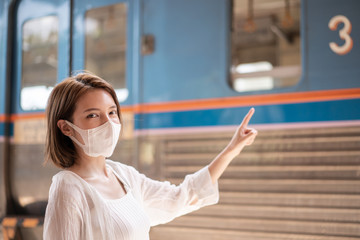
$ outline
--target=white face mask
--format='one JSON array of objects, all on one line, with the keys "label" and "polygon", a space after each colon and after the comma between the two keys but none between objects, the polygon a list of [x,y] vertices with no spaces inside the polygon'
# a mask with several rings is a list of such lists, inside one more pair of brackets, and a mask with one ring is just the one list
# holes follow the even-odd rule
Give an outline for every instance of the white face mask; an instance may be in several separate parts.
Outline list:
[{"label": "white face mask", "polygon": [[65,120],[65,122],[81,135],[84,145],[80,142],[73,136],[69,136],[73,141],[79,145],[88,156],[95,157],[102,156],[106,157],[110,157],[112,154],[119,138],[121,128],[121,124],[114,123],[110,120],[102,125],[92,129],[84,130],[78,127],[70,122]]}]

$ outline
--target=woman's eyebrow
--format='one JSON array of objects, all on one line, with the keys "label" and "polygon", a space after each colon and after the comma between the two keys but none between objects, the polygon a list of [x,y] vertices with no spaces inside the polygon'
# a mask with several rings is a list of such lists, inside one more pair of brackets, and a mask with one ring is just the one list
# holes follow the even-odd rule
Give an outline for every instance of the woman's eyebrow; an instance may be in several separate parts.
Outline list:
[{"label": "woman's eyebrow", "polygon": [[98,108],[88,108],[90,109],[86,109],[84,112],[96,111],[100,111],[100,109]]},{"label": "woman's eyebrow", "polygon": [[[86,109],[84,112],[96,111],[100,111],[100,109],[98,108],[88,108],[90,109]],[[112,109],[113,108],[117,109],[117,107],[118,106],[114,105],[110,107],[108,107]]]}]

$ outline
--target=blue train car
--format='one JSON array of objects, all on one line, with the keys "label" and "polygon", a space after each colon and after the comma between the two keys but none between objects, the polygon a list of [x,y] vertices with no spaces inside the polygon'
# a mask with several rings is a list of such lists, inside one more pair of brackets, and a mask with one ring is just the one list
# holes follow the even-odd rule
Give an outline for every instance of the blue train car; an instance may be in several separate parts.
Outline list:
[{"label": "blue train car", "polygon": [[175,1],[155,0],[3,0],[0,4],[0,216],[2,222],[4,239],[42,239],[42,223],[52,176],[59,170],[50,165],[43,166],[46,127],[44,110],[47,98],[54,85],[79,70],[86,69],[109,81],[116,89],[124,120],[124,133],[111,159],[135,166],[140,171],[153,178],[179,183],[183,177],[208,163],[221,151],[250,107],[255,107],[256,112],[250,125],[260,131],[256,142],[235,159],[220,181],[220,203],[180,218],[166,225],[151,229],[151,239],[245,239],[249,240],[282,239],[354,240],[360,238],[360,69],[357,62],[360,56],[360,2],[356,0],[190,0]]}]

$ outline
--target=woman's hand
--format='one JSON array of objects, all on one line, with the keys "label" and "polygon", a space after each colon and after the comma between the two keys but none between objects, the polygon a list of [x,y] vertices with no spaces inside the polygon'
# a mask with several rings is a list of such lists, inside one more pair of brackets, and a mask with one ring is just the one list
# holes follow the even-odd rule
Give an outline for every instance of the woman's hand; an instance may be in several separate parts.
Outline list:
[{"label": "woman's hand", "polygon": [[248,128],[248,124],[251,118],[255,111],[254,108],[251,108],[247,115],[244,118],[242,122],[237,129],[231,140],[224,150],[210,163],[208,167],[211,178],[214,184],[219,178],[233,159],[238,155],[245,146],[252,144],[258,132],[254,129]]},{"label": "woman's hand", "polygon": [[234,156],[235,156],[239,154],[244,147],[252,144],[257,134],[257,133],[256,129],[248,128],[248,124],[255,111],[256,110],[252,107],[244,118],[242,122],[237,129],[230,142],[225,149],[225,151],[233,152]]}]

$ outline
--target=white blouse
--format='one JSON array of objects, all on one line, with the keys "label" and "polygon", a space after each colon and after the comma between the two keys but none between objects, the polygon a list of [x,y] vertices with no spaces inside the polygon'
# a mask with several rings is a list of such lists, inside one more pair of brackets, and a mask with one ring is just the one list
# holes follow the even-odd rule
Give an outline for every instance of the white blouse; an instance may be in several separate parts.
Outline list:
[{"label": "white blouse", "polygon": [[138,240],[148,240],[150,227],[168,222],[177,217],[193,211],[205,206],[217,203],[219,197],[218,184],[213,184],[207,167],[185,177],[184,181],[178,186],[172,185],[168,182],[160,182],[148,178],[130,166],[106,159],[106,164],[114,173],[117,178],[124,184],[126,195],[119,199],[104,199],[98,191],[75,173],[65,170],[59,172],[53,178],[49,193],[49,199],[45,215],[43,236],[45,240],[72,240],[77,239],[86,240],[111,239]]}]

